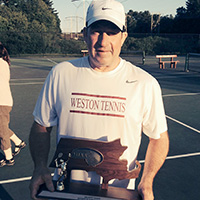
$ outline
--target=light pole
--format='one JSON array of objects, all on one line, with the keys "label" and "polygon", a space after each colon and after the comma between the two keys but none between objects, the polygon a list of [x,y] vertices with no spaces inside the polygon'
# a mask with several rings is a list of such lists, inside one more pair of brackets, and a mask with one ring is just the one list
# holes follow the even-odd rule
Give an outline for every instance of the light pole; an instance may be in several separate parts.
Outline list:
[{"label": "light pole", "polygon": [[[69,32],[71,36],[70,35],[71,39],[73,36],[72,32],[73,32],[74,27],[75,28],[75,32],[78,36],[78,20],[83,20],[83,18],[76,15],[77,16],[73,16],[65,17],[66,21],[69,20],[69,27],[68,25],[69,29]],[[74,21],[75,19],[75,23],[73,23]],[[74,25],[76,26],[73,26]]]},{"label": "light pole", "polygon": [[[85,25],[85,20],[86,22],[85,15],[85,0],[81,0],[83,1],[83,28]],[[71,0],[71,2],[75,2],[80,0]],[[78,6],[75,7],[78,8],[79,8],[81,4]]]},{"label": "light pole", "polygon": [[[158,14],[153,13],[152,15],[151,13],[151,33],[153,33],[153,31],[156,27],[160,28],[157,26],[159,26],[160,20],[160,15],[162,14],[158,13]],[[156,18],[157,19],[154,19],[154,15]],[[159,33],[159,29],[157,30]]]},{"label": "light pole", "polygon": [[[69,29],[70,38],[72,38],[72,31],[73,33],[72,28],[72,24],[73,16],[68,16],[70,17],[65,17],[66,21],[69,20],[70,21],[69,26],[66,26],[70,28]],[[66,32],[67,32],[67,31],[66,30]]]}]

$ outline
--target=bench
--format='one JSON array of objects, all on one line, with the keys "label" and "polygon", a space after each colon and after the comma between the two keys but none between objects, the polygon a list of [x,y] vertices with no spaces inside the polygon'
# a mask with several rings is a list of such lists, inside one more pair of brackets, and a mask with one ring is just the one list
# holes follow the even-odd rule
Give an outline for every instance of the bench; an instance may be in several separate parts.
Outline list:
[{"label": "bench", "polygon": [[81,53],[83,54],[83,58],[88,52],[88,50],[81,50]]},{"label": "bench", "polygon": [[[165,69],[165,63],[170,63],[170,68],[176,68],[176,66],[179,61],[177,59],[176,61],[172,59],[177,57],[177,55],[156,55],[156,58],[160,59],[159,60],[158,64],[159,62],[159,68],[161,69]],[[167,59],[168,58],[171,60],[161,60],[163,59]]]}]

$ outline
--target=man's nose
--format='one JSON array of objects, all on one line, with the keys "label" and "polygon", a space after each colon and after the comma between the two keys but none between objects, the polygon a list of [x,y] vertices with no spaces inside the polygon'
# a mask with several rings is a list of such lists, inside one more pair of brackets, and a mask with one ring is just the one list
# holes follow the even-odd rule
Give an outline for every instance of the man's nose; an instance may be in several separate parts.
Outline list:
[{"label": "man's nose", "polygon": [[101,46],[105,46],[108,42],[109,41],[109,37],[107,33],[106,32],[102,32],[99,36],[99,44],[100,42]]}]

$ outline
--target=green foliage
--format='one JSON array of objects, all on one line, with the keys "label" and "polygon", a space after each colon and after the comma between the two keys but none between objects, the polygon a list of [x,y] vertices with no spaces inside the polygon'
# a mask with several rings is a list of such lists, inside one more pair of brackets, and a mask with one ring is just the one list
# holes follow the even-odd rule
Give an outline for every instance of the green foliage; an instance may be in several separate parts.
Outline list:
[{"label": "green foliage", "polygon": [[187,14],[190,16],[194,16],[198,18],[200,17],[200,1],[198,0],[187,0],[186,3],[187,10]]},{"label": "green foliage", "polygon": [[161,36],[153,36],[149,35],[151,36],[146,36],[141,38],[133,37],[128,37],[123,46],[122,50],[129,51],[145,51],[147,55],[164,54],[173,53],[180,54],[184,54],[188,52],[197,52],[200,50],[198,40],[198,35],[175,35]]},{"label": "green foliage", "polygon": [[195,33],[200,34],[200,25],[199,27],[200,21],[200,1],[198,0],[187,0],[186,3],[186,8],[181,7],[177,9],[177,14],[174,20],[174,32],[177,33]]},{"label": "green foliage", "polygon": [[[159,21],[159,15],[153,15],[153,16],[147,11],[142,12],[138,12],[131,10],[127,13],[127,28],[129,35],[131,35],[135,33],[150,33],[154,32],[161,33],[193,33],[200,34],[200,1],[198,0],[187,0],[186,3],[186,8],[182,7],[177,8],[177,13],[175,17],[166,15],[167,16],[161,16]],[[155,25],[154,29],[152,30],[152,25]],[[154,31],[155,28],[156,31]]]},{"label": "green foliage", "polygon": [[127,38],[126,42],[125,43],[126,49],[129,51],[137,51],[141,50],[146,52],[148,54],[155,54],[155,50],[156,48],[161,42],[158,37],[155,37],[155,38],[151,36],[148,37],[138,38],[131,37]]},{"label": "green foliage", "polygon": [[4,6],[0,6],[0,14],[1,12],[0,21],[1,19],[0,27],[0,31],[18,31],[18,30],[22,31],[26,31],[28,27],[28,22],[27,18],[21,11],[19,12],[14,11],[8,7]]},{"label": "green foliage", "polygon": [[127,29],[129,34],[132,33],[149,33],[151,30],[151,14],[148,12],[150,11],[138,12],[132,10],[128,10],[130,11],[127,14]]},{"label": "green foliage", "polygon": [[0,5],[0,36],[1,40],[7,47],[10,53],[11,54],[34,53],[46,52],[59,51],[59,48],[55,49],[55,43],[59,41],[61,32],[60,27],[60,21],[56,12],[52,7],[52,2],[47,0],[43,1],[44,0],[1,0]]},{"label": "green foliage", "polygon": [[161,17],[160,21],[159,32],[162,33],[173,33],[174,29],[174,18],[171,14],[170,16],[165,16]]},{"label": "green foliage", "polygon": [[82,41],[76,40],[64,40],[66,39],[62,40],[61,39],[60,44],[61,50],[60,50],[62,54],[79,54],[81,53],[81,49],[87,49],[87,48],[86,44]]}]

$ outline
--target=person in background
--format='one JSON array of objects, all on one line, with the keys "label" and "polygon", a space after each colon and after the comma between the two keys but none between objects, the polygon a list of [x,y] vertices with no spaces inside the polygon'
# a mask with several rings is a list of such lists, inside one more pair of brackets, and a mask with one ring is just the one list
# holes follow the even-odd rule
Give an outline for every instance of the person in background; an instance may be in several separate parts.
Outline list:
[{"label": "person in background", "polygon": [[[0,139],[1,149],[4,153],[5,157],[1,160],[0,161],[0,167],[6,166],[11,166],[15,164],[14,157],[15,156],[26,146],[26,143],[19,138],[9,127],[10,117],[10,113],[12,109],[13,103],[13,101],[9,83],[10,79],[10,68],[9,70],[10,63],[10,59],[8,53],[6,49],[2,43],[0,43]],[[15,144],[14,152],[12,152],[12,148],[11,141]]]},{"label": "person in background", "polygon": [[[84,39],[87,44],[89,56],[69,61],[63,62],[55,66],[49,74],[42,89],[38,99],[33,113],[34,119],[29,138],[30,146],[30,150],[35,166],[30,186],[31,196],[34,200],[41,184],[45,183],[47,187],[50,191],[54,191],[52,180],[47,164],[50,145],[50,134],[53,126],[57,126],[57,142],[64,137],[84,138],[88,139],[110,141],[120,138],[122,145],[127,146],[127,150],[123,154],[121,158],[128,161],[128,169],[131,170],[135,168],[135,162],[141,141],[142,132],[149,137],[149,142],[146,154],[144,169],[140,182],[137,189],[144,200],[153,200],[153,180],[158,171],[163,164],[168,153],[169,143],[166,120],[160,87],[156,79],[146,72],[121,58],[120,53],[122,45],[127,37],[124,8],[120,2],[113,0],[93,0],[90,5],[87,12],[86,25],[84,29]],[[95,184],[100,184],[100,180],[98,175],[92,172],[78,171],[74,170],[71,175],[72,181],[83,181]],[[135,189],[135,179],[128,180],[112,180],[109,184],[113,186],[131,189]]]}]

